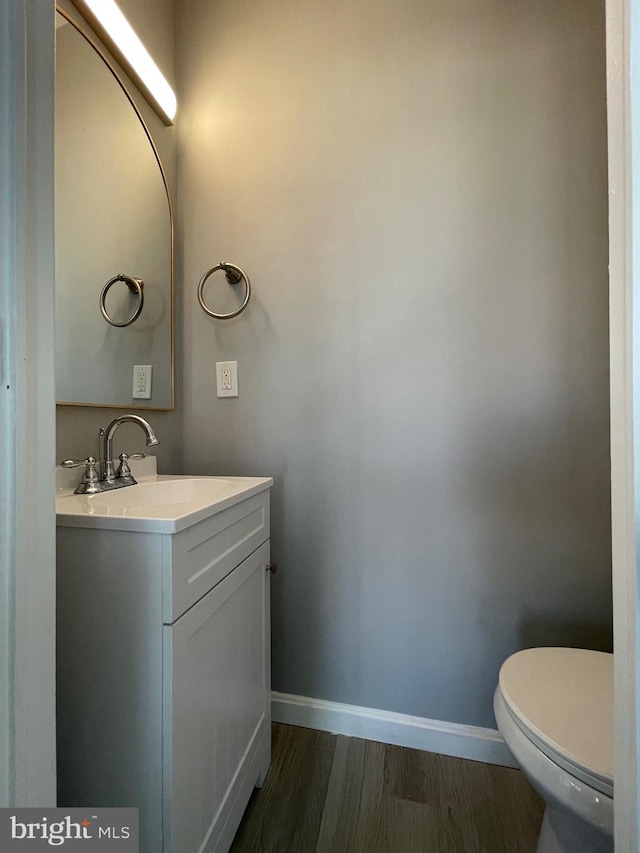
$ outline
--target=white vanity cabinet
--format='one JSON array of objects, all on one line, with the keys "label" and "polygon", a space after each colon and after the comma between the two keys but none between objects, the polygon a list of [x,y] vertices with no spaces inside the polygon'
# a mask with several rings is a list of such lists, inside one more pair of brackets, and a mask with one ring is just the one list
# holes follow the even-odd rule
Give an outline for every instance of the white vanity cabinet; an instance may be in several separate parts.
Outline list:
[{"label": "white vanity cabinet", "polygon": [[270,763],[269,532],[269,479],[263,489],[209,514],[199,512],[193,525],[182,521],[173,532],[156,532],[140,521],[112,529],[107,513],[97,521],[58,515],[58,756],[59,806],[127,806],[140,808],[140,853],[223,853],[228,850],[254,786],[261,784]]}]

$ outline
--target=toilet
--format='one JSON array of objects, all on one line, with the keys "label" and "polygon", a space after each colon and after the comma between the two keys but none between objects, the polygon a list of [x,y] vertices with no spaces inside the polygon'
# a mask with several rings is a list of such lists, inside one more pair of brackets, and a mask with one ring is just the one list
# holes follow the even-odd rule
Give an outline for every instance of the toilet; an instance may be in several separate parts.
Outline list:
[{"label": "toilet", "polygon": [[524,774],[547,804],[536,853],[613,853],[613,654],[572,648],[532,648],[515,653],[502,664],[494,697],[494,710],[499,731]]}]

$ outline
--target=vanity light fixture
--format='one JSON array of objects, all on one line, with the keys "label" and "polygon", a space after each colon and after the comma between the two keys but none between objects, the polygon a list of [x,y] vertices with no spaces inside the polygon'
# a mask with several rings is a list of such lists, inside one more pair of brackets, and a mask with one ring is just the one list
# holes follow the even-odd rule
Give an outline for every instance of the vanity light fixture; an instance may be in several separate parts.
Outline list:
[{"label": "vanity light fixture", "polygon": [[171,125],[177,109],[177,102],[175,93],[114,0],[72,0],[78,8],[106,39],[134,77],[143,92],[166,125]]}]

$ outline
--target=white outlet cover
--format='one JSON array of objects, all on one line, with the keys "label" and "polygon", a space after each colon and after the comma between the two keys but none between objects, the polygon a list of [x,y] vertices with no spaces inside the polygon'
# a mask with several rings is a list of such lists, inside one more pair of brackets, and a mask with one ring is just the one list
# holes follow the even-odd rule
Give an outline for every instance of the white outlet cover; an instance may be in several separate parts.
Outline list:
[{"label": "white outlet cover", "polygon": [[238,384],[237,361],[230,361],[226,362],[216,362],[216,375],[217,397],[238,397]]},{"label": "white outlet cover", "polygon": [[152,365],[133,365],[132,399],[151,399],[152,377]]}]

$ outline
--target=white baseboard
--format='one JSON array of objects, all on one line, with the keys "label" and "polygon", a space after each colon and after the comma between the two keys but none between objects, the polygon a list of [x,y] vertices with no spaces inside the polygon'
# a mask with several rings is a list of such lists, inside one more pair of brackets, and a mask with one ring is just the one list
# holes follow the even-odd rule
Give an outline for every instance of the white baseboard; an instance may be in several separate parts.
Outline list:
[{"label": "white baseboard", "polygon": [[272,691],[272,720],[276,722],[304,727],[462,758],[509,767],[517,766],[499,731],[492,729],[427,719],[408,715]]}]

